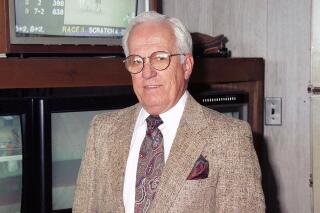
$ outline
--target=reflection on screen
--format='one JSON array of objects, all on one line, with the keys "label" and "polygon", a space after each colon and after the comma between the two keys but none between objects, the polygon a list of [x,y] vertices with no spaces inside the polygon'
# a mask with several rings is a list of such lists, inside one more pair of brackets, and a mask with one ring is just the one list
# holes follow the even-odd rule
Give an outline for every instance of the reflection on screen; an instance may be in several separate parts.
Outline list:
[{"label": "reflection on screen", "polygon": [[72,207],[75,185],[83,153],[84,153],[86,139],[91,120],[97,114],[103,111],[86,111],[84,112],[53,113],[51,117],[52,121],[52,158],[53,162],[52,169],[52,178],[53,190],[52,194],[53,200],[52,202],[53,210],[63,209],[67,209]]},{"label": "reflection on screen", "polygon": [[15,8],[16,30],[17,36],[47,35],[48,36],[79,36],[102,37],[118,37],[123,35],[125,29],[130,21],[136,15],[136,6],[137,2],[133,0],[50,0],[15,0]]},{"label": "reflection on screen", "polygon": [[246,103],[242,103],[244,104],[232,104],[214,105],[207,105],[207,107],[211,108],[220,112],[227,116],[228,116],[242,120],[248,121],[248,104]]},{"label": "reflection on screen", "polygon": [[20,208],[22,187],[22,145],[20,116],[0,116],[0,212],[11,213],[20,212]]}]

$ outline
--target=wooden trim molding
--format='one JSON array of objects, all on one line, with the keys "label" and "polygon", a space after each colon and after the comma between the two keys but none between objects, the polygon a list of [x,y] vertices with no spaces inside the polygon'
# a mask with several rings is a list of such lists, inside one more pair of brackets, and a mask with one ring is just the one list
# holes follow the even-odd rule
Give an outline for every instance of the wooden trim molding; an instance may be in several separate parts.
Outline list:
[{"label": "wooden trim molding", "polygon": [[[4,59],[0,59],[0,89],[17,88],[35,88],[68,87],[108,86],[127,85],[131,85],[131,75],[126,71],[122,62],[123,58],[119,57],[115,58],[107,58],[109,59],[94,57],[82,58],[36,58],[22,59],[16,58]],[[264,81],[264,61],[260,58],[206,58],[204,59],[196,59],[194,69],[191,78],[191,83],[201,83],[210,84],[255,81]]]},{"label": "wooden trim molding", "polygon": [[9,24],[8,15],[8,5],[7,0],[0,0],[0,53],[4,53],[8,52],[9,33],[9,29],[8,22]]}]

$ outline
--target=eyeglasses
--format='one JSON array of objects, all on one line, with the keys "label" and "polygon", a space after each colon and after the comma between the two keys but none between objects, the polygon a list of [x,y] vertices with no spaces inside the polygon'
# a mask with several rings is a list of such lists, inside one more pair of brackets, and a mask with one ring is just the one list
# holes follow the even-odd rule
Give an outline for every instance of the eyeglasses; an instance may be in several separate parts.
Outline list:
[{"label": "eyeglasses", "polygon": [[125,63],[126,68],[131,74],[135,74],[139,73],[143,70],[146,58],[149,58],[149,62],[152,68],[156,70],[160,71],[164,70],[169,67],[171,61],[171,57],[173,56],[186,55],[184,54],[171,54],[167,52],[163,51],[156,51],[158,52],[154,52],[148,57],[144,57],[144,58],[138,55],[130,55],[122,62]]}]

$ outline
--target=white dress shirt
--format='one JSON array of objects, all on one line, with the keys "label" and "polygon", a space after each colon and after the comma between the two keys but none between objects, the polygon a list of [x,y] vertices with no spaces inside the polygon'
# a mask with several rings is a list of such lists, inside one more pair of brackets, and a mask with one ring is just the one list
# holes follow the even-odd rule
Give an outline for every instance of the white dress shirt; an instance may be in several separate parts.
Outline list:
[{"label": "white dress shirt", "polygon": [[[139,153],[141,145],[146,134],[147,125],[145,119],[150,115],[142,108],[140,112],[136,121],[132,138],[128,157],[126,166],[124,182],[123,195],[124,204],[126,213],[134,213],[135,203],[135,192],[136,176],[138,160]],[[174,140],[186,102],[189,93],[186,91],[175,106],[170,109],[166,112],[159,115],[163,122],[159,127],[160,130],[163,136],[164,148],[164,157],[166,162],[169,155],[170,150]]]}]

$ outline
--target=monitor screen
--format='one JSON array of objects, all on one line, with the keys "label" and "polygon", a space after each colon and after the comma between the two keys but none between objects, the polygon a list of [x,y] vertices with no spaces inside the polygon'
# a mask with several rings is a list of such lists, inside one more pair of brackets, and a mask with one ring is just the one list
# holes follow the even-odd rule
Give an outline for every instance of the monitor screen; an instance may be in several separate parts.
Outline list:
[{"label": "monitor screen", "polygon": [[81,111],[77,112],[69,112],[51,113],[52,141],[52,210],[68,209],[72,208],[75,186],[82,157],[85,149],[86,143],[85,143],[90,123],[94,116],[105,111]]},{"label": "monitor screen", "polygon": [[119,45],[121,38],[124,33],[125,29],[130,21],[142,7],[138,0],[48,0],[14,0],[9,1],[10,15],[10,39],[12,44],[90,44],[95,45],[99,44],[114,45]]},{"label": "monitor screen", "polygon": [[22,145],[21,120],[20,115],[0,115],[0,189],[0,212],[13,213],[20,212],[21,203],[22,187]]},{"label": "monitor screen", "polygon": [[247,93],[239,92],[226,92],[208,91],[206,92],[202,92],[193,94],[197,100],[197,101],[203,105],[220,112],[228,116],[243,120],[248,121],[248,98],[249,98]]}]

